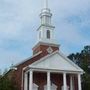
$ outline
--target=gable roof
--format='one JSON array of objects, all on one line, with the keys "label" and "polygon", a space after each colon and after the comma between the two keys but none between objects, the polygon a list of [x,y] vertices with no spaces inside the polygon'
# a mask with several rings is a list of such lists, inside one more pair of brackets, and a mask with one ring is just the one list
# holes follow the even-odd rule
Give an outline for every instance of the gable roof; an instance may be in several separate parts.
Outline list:
[{"label": "gable roof", "polygon": [[[38,52],[38,53],[28,58],[23,60],[23,61],[20,62],[13,66],[16,67],[27,62],[28,61],[29,61],[41,54],[43,52]],[[40,56],[39,60],[41,58]]]},{"label": "gable roof", "polygon": [[73,62],[60,52],[58,51],[55,52],[46,56],[42,58],[38,61],[35,62],[28,66],[31,68],[42,69],[58,70],[63,71],[79,72],[83,73],[83,70]]}]

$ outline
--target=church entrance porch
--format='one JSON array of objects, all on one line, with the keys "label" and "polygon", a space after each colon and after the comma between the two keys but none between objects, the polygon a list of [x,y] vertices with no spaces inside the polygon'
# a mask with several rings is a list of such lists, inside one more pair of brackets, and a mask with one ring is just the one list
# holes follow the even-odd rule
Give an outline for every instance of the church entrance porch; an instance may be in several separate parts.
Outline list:
[{"label": "church entrance porch", "polygon": [[29,71],[24,73],[24,90],[81,90],[81,83],[80,74],[71,73],[67,73],[63,71],[64,72],[55,72],[57,71],[53,72],[49,70],[45,71],[39,71],[29,70]]}]

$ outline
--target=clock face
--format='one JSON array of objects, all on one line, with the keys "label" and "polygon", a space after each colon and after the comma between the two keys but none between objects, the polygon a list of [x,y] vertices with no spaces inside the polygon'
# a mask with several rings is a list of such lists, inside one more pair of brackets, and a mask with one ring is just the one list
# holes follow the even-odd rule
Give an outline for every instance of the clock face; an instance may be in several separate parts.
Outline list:
[{"label": "clock face", "polygon": [[53,52],[53,50],[50,46],[47,50],[47,51],[49,54]]}]

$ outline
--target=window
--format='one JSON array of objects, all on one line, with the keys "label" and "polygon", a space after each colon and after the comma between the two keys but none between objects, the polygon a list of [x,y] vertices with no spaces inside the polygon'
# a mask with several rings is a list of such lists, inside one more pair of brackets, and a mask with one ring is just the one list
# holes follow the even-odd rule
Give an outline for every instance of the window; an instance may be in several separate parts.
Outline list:
[{"label": "window", "polygon": [[41,30],[39,33],[39,38],[41,38]]},{"label": "window", "polygon": [[30,76],[28,71],[27,76],[27,90],[29,90],[29,76]]},{"label": "window", "polygon": [[50,32],[51,31],[47,30],[47,38],[50,39]]}]

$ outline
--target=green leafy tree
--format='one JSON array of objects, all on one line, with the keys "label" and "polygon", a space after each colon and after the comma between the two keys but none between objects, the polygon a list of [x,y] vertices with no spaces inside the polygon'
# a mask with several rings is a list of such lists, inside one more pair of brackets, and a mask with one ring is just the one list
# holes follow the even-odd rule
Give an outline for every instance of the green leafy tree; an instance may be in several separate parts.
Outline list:
[{"label": "green leafy tree", "polygon": [[84,75],[82,75],[82,90],[90,90],[90,67],[89,69],[90,65],[90,46],[88,45],[89,46],[85,46],[83,50],[80,51],[82,52],[73,53],[68,56],[69,60],[70,59],[78,65],[85,71]]},{"label": "green leafy tree", "polygon": [[17,89],[14,85],[12,81],[7,77],[8,76],[4,74],[8,72],[5,70],[2,77],[0,79],[0,90],[17,90]]},{"label": "green leafy tree", "polygon": [[89,69],[90,59],[90,46],[85,46],[83,50],[81,51],[82,55],[82,66],[81,64],[82,68],[86,71],[85,72],[89,73]]},{"label": "green leafy tree", "polygon": [[0,71],[0,76],[2,72],[1,73],[1,68]]}]

